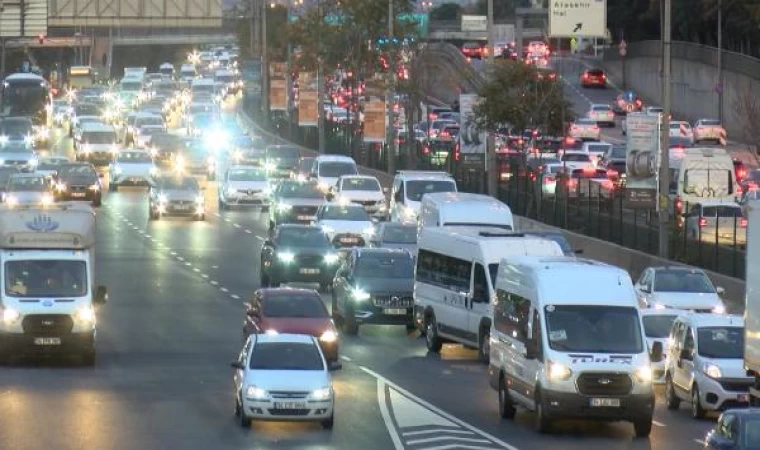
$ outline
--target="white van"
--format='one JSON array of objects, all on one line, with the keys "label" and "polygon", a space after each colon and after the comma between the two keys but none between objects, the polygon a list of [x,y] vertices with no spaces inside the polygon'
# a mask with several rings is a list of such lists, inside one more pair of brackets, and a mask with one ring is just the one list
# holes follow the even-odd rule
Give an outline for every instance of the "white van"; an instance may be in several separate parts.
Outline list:
[{"label": "white van", "polygon": [[489,356],[489,340],[493,307],[493,286],[501,259],[506,256],[530,255],[543,256],[563,256],[562,248],[555,242],[547,239],[527,236],[523,234],[507,232],[500,228],[490,227],[427,227],[419,231],[418,242],[419,251],[417,259],[414,294],[415,308],[415,324],[426,336],[428,351],[438,353],[444,341],[458,342],[466,346],[479,349],[480,360],[487,361]]},{"label": "white van", "polygon": [[[502,418],[514,418],[516,405],[535,412],[535,424],[539,432],[547,432],[555,420],[570,418],[604,421],[629,421],[633,423],[636,436],[644,437],[650,434],[655,403],[649,353],[635,291],[630,276],[622,269],[593,261],[573,258],[509,257],[501,262],[496,282],[489,373],[489,384],[499,392],[499,411]],[[661,344],[652,350],[653,358],[662,354]]]},{"label": "white van", "polygon": [[676,205],[684,205],[705,200],[715,200],[734,201],[739,194],[739,186],[736,179],[732,157],[723,149],[707,148],[689,148],[685,149],[679,168],[675,196]]},{"label": "white van", "polygon": [[513,217],[510,208],[500,201],[488,195],[457,192],[439,192],[424,195],[421,202],[420,213],[418,219],[418,225],[420,229],[426,227],[455,226],[491,226],[509,230],[514,230]]},{"label": "white van", "polygon": [[359,175],[358,168],[354,159],[350,157],[342,155],[319,155],[314,159],[310,176],[310,178],[317,181],[321,190],[326,193],[336,187],[338,181],[341,176],[352,175]]},{"label": "white van", "polygon": [[457,186],[455,181],[447,172],[421,171],[398,171],[393,181],[389,207],[389,220],[397,222],[416,222],[420,209],[420,205],[423,195],[438,192],[457,192]]},{"label": "white van", "polygon": [[215,92],[215,84],[214,80],[209,78],[203,79],[196,79],[192,81],[191,88],[191,94],[194,96],[203,96],[201,95],[213,96]]}]

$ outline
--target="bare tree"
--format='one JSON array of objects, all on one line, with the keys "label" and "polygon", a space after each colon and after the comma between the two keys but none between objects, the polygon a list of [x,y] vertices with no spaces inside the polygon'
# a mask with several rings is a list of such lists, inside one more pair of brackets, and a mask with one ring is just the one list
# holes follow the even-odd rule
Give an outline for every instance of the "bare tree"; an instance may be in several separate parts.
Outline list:
[{"label": "bare tree", "polygon": [[734,108],[738,116],[742,139],[747,142],[754,158],[758,162],[758,145],[760,145],[760,129],[757,125],[760,120],[760,97],[752,85],[747,85],[741,89],[734,102]]}]

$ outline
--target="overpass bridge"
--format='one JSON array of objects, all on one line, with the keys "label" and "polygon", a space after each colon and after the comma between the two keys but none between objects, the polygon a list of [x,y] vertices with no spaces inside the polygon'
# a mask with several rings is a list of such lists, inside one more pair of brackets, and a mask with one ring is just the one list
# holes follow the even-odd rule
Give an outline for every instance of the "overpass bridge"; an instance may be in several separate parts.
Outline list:
[{"label": "overpass bridge", "polygon": [[[450,41],[455,42],[488,41],[487,31],[463,31],[461,28],[461,21],[429,21],[427,41]],[[515,25],[510,23],[495,23],[495,40],[507,39],[511,40],[514,38],[506,36],[509,34],[514,34]],[[540,28],[523,28],[522,34],[524,40],[530,40],[543,39],[545,36],[544,30]]]}]

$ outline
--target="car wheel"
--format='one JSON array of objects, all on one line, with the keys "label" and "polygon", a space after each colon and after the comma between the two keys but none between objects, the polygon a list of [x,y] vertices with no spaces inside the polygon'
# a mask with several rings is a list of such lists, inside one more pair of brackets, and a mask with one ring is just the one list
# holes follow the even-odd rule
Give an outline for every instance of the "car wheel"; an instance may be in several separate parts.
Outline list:
[{"label": "car wheel", "polygon": [[93,199],[92,204],[93,207],[100,207],[102,203],[102,201],[101,197],[96,197],[98,198]]},{"label": "car wheel", "polygon": [[516,410],[509,395],[508,389],[505,381],[503,375],[499,379],[499,388],[498,392],[499,398],[499,414],[501,418],[506,419],[514,419],[516,412]]},{"label": "car wheel", "polygon": [[649,418],[640,420],[636,420],[633,424],[636,437],[645,438],[649,436],[651,432],[652,426],[652,419],[650,416]]},{"label": "car wheel", "polygon": [[246,415],[246,414],[243,407],[241,406],[240,417],[239,415],[240,420],[240,423],[241,427],[246,429],[250,428],[250,427],[252,423],[252,419]]},{"label": "car wheel", "polygon": [[706,411],[702,407],[699,397],[699,389],[695,384],[692,390],[691,401],[691,414],[694,419],[704,419]]},{"label": "car wheel", "polygon": [[479,359],[484,363],[488,364],[490,360],[490,329],[483,325],[479,334]]},{"label": "car wheel", "polygon": [[334,411],[333,414],[327,419],[322,420],[321,423],[322,428],[327,429],[333,429],[334,423]]},{"label": "car wheel", "polygon": [[434,353],[439,353],[442,347],[442,340],[438,337],[437,333],[437,329],[435,316],[431,315],[426,322],[425,331],[426,343],[428,351]]},{"label": "car wheel", "polygon": [[540,391],[537,391],[535,401],[535,427],[537,432],[544,434],[549,433],[551,429],[551,420],[546,416],[544,407],[544,403]]},{"label": "car wheel", "polygon": [[343,317],[343,331],[348,335],[356,336],[358,333],[359,326],[356,320],[354,312],[352,309],[347,308],[345,312],[345,317]]}]

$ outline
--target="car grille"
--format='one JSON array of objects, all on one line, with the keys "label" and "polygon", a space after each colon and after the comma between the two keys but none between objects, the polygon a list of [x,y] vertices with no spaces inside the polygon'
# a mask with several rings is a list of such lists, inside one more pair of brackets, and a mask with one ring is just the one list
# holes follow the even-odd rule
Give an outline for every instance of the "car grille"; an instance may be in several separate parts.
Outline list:
[{"label": "car grille", "polygon": [[586,395],[600,395],[604,396],[611,395],[625,395],[629,394],[632,388],[632,380],[627,374],[611,373],[581,373],[577,380],[577,386],[579,393]]},{"label": "car grille", "polygon": [[414,298],[410,295],[372,295],[373,304],[377,307],[388,308],[409,308],[413,307],[414,303]]},{"label": "car grille", "polygon": [[753,379],[723,379],[718,381],[723,389],[728,391],[743,392],[748,392],[749,388],[753,383]]},{"label": "car grille", "polygon": [[25,333],[37,336],[59,336],[70,333],[73,327],[73,319],[68,315],[27,315],[22,322],[22,327]]},{"label": "car grille", "polygon": [[306,409],[276,409],[272,408],[268,410],[269,414],[279,416],[305,416],[309,414],[310,410]]},{"label": "car grille", "polygon": [[353,234],[343,233],[345,234],[338,234],[334,237],[332,241],[334,245],[339,246],[365,246],[365,240],[360,236]]},{"label": "car grille", "polygon": [[172,207],[184,207],[192,205],[195,202],[188,200],[173,200],[169,201],[169,206]]},{"label": "car grille", "polygon": [[358,204],[359,204],[366,207],[369,206],[375,206],[379,203],[376,201],[353,201],[353,203]]},{"label": "car grille", "polygon": [[239,190],[238,192],[245,195],[251,196],[259,193],[263,191],[259,190],[250,189],[248,190]]},{"label": "car grille", "polygon": [[319,255],[295,255],[295,262],[300,266],[312,266],[319,265],[323,262],[323,257]]},{"label": "car grille", "polygon": [[89,186],[69,186],[68,188],[69,192],[85,192],[87,191]]},{"label": "car grille", "polygon": [[274,399],[305,399],[309,394],[309,392],[299,391],[270,391],[269,394]]},{"label": "car grille", "polygon": [[317,206],[294,206],[292,210],[292,213],[298,215],[308,215],[312,216],[316,215],[318,208]]}]

